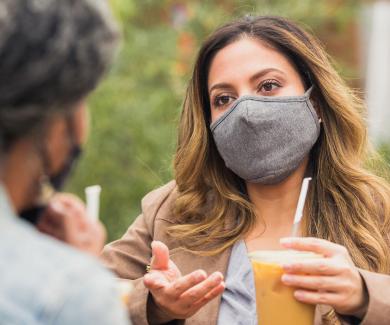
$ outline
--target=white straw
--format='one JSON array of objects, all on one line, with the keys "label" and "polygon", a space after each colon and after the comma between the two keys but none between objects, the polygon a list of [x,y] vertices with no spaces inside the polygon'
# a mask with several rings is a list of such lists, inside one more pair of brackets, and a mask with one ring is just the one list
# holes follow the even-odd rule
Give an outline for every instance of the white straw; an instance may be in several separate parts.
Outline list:
[{"label": "white straw", "polygon": [[294,218],[294,221],[292,229],[292,237],[297,237],[298,235],[299,229],[299,225],[303,215],[303,211],[307,194],[309,183],[311,179],[310,177],[306,177],[308,178],[304,178],[301,188],[300,194],[297,207]]},{"label": "white straw", "polygon": [[93,185],[95,186],[90,186],[86,188],[85,187],[86,200],[87,216],[94,220],[98,220],[99,218],[99,211],[100,199],[101,187],[98,185]]}]

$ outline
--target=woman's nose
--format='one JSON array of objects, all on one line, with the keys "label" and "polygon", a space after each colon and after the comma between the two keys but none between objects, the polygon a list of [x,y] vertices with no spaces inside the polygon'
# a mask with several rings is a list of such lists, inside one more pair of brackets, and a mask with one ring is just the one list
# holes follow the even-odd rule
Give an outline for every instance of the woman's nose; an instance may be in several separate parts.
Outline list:
[{"label": "woman's nose", "polygon": [[256,95],[256,90],[251,88],[248,84],[248,86],[243,87],[238,90],[238,97],[248,96],[252,96]]}]

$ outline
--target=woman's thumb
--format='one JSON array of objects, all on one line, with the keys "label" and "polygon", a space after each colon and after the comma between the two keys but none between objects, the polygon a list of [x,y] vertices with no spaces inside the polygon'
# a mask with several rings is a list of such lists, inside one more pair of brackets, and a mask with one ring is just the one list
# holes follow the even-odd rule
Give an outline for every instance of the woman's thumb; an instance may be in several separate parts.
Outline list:
[{"label": "woman's thumb", "polygon": [[159,241],[154,241],[151,243],[152,251],[151,270],[166,270],[168,269],[169,261],[169,250],[167,246],[163,243]]}]

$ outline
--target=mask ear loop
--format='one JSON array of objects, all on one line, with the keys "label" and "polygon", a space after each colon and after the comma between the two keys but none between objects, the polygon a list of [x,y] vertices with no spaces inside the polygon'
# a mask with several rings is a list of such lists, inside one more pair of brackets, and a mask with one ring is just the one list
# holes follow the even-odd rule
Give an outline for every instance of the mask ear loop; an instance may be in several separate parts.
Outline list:
[{"label": "mask ear loop", "polygon": [[50,160],[48,156],[47,148],[46,144],[47,132],[45,127],[43,132],[41,132],[40,137],[37,137],[36,145],[36,149],[39,156],[40,157],[42,173],[39,179],[39,183],[38,187],[40,192],[37,201],[38,205],[42,207],[46,206],[55,193],[54,189],[50,186],[49,177],[50,165]]},{"label": "mask ear loop", "polygon": [[55,174],[50,176],[50,182],[54,189],[58,191],[62,189],[65,184],[66,180],[73,169],[75,162],[81,154],[81,146],[77,143],[75,134],[74,119],[74,115],[66,115],[66,121],[67,129],[68,133],[69,147],[67,155],[67,159],[63,162],[62,167]]},{"label": "mask ear loop", "polygon": [[[306,91],[307,94],[310,99],[310,96],[312,92],[315,87],[313,81],[311,77],[311,73],[306,69],[304,73],[308,80],[310,84],[310,86]],[[322,119],[319,117],[318,121],[320,125],[321,123],[322,125]]]},{"label": "mask ear loop", "polygon": [[45,141],[47,133],[46,128],[42,128],[42,130],[37,131],[39,135],[33,140],[36,151],[37,159],[39,159],[41,172],[38,179],[36,184],[34,185],[38,192],[36,199],[32,202],[32,206],[22,211],[20,211],[19,216],[26,221],[34,225],[38,224],[46,209],[50,200],[55,193],[53,189],[50,185],[49,178],[47,172],[49,169],[49,163],[45,146]]},{"label": "mask ear loop", "polygon": [[70,150],[72,150],[73,147],[78,146],[77,142],[75,138],[75,130],[74,119],[74,115],[72,114],[67,114],[65,117],[66,126],[70,141],[69,142],[70,146]]},{"label": "mask ear loop", "polygon": [[[49,155],[47,151],[47,148],[44,143],[46,141],[37,141],[37,150],[41,158],[43,173],[40,179],[40,183],[41,193],[39,200],[42,204],[46,203],[55,195],[56,191],[52,185],[50,181],[50,175],[51,165]],[[69,143],[68,155],[72,152],[70,152],[75,145],[76,144],[75,140],[74,131],[74,124],[73,115],[67,113],[65,117],[65,122],[68,135]],[[47,134],[43,134],[42,138],[46,139]]]}]

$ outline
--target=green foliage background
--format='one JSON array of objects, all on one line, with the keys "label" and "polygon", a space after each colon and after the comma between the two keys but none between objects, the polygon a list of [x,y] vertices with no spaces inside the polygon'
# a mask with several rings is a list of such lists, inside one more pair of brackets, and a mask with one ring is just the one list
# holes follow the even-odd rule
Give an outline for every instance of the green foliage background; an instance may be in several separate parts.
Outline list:
[{"label": "green foliage background", "polygon": [[[358,1],[305,0],[270,0],[242,1],[224,0],[202,1],[140,0],[112,0],[113,9],[122,26],[123,42],[113,69],[89,100],[91,112],[91,132],[85,155],[79,165],[68,187],[69,190],[83,197],[85,185],[100,184],[103,188],[101,202],[101,218],[107,227],[109,241],[119,238],[140,212],[140,200],[146,193],[173,178],[171,165],[176,139],[176,127],[187,81],[189,77],[193,60],[201,41],[216,27],[234,18],[247,14],[265,14],[282,15],[301,22],[322,38],[325,44],[331,39],[343,36],[359,14]],[[359,73],[354,65],[337,53],[330,53],[336,56],[337,66],[346,78],[356,78]],[[180,20],[180,14],[184,9],[184,18]],[[384,149],[384,153],[390,154]]]}]

